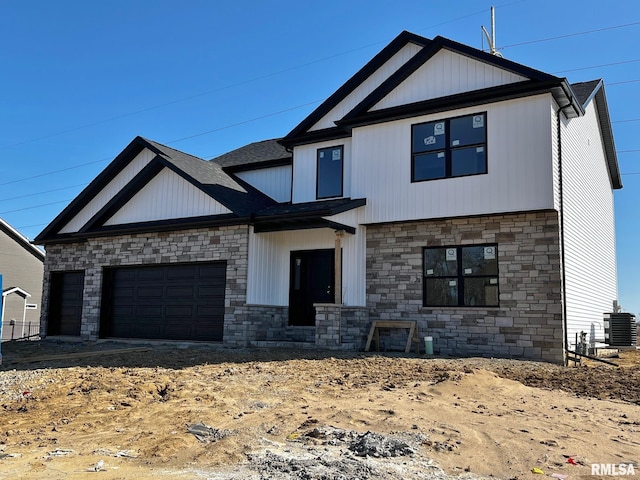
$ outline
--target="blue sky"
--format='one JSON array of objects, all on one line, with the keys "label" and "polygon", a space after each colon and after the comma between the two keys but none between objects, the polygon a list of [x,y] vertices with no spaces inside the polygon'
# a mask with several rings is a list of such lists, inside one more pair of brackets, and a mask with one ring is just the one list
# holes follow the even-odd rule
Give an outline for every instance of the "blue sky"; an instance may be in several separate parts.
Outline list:
[{"label": "blue sky", "polygon": [[454,1],[362,0],[310,2],[303,0],[236,0],[232,2],[197,0],[57,0],[0,1],[0,217],[32,239],[138,134],[207,159],[254,141],[283,136],[402,30],[429,37],[440,35],[482,49],[481,25],[490,28],[490,5],[496,6],[497,44],[504,57],[576,82],[604,78],[624,188],[615,193],[620,304],[628,311],[640,314],[640,138],[636,133],[640,127],[640,52],[640,4],[635,0],[621,0],[605,3],[588,0],[460,0]]}]

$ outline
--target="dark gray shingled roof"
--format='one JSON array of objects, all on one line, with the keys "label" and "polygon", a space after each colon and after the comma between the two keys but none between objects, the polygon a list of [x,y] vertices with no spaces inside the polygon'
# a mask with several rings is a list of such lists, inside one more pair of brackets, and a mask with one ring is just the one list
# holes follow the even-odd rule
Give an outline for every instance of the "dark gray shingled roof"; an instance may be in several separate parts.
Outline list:
[{"label": "dark gray shingled roof", "polygon": [[248,184],[237,179],[224,172],[221,165],[215,162],[207,161],[147,139],[142,139],[155,148],[157,154],[162,156],[166,160],[188,176],[206,192],[240,217],[249,215],[255,211],[274,204],[275,202],[263,193]]},{"label": "dark gray shingled roof", "polygon": [[215,163],[209,162],[198,157],[179,151],[167,146],[148,139],[143,139],[148,143],[157,149],[156,153],[160,155],[173,165],[199,182],[204,185],[221,185],[236,190],[243,191],[244,189],[227,174],[222,169],[220,165]]},{"label": "dark gray shingled roof", "polygon": [[594,92],[596,88],[602,80],[598,79],[599,80],[595,80],[584,82],[575,83],[571,84],[571,87],[581,105],[584,107],[587,102]]},{"label": "dark gray shingled roof", "polygon": [[254,166],[261,163],[267,163],[292,160],[292,153],[287,151],[284,147],[277,142],[281,139],[270,139],[249,144],[210,160],[225,168],[241,167],[248,165]]}]

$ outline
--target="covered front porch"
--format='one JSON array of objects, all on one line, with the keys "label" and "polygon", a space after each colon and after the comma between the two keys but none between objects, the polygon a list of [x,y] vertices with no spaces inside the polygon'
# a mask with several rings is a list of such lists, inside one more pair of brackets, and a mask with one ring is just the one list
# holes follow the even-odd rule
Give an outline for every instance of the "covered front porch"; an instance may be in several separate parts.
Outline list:
[{"label": "covered front porch", "polygon": [[280,210],[256,218],[249,231],[249,245],[246,305],[234,308],[235,327],[226,333],[226,340],[238,344],[267,347],[290,346],[305,348],[326,347],[354,349],[360,341],[360,329],[355,324],[367,317],[365,289],[366,227],[358,224],[359,211],[365,201],[341,200],[328,202],[316,202],[312,205],[283,205]]}]

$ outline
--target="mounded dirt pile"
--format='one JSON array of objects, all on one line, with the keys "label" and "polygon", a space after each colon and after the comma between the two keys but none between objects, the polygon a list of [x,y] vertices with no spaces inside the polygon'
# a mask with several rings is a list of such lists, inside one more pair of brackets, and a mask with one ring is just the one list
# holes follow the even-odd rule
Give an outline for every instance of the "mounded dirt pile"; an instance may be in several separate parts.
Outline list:
[{"label": "mounded dirt pile", "polygon": [[263,479],[410,479],[489,476],[507,479],[541,478],[530,471],[534,468],[571,477],[591,474],[591,463],[626,463],[640,461],[640,355],[635,351],[623,352],[618,360],[620,368],[597,364],[568,368],[541,363],[491,359],[426,359],[412,356],[281,350],[230,350],[205,346],[144,346],[112,343],[66,344],[46,341],[2,344],[3,364],[0,368],[0,478],[89,478],[95,474],[104,479],[154,478]]}]

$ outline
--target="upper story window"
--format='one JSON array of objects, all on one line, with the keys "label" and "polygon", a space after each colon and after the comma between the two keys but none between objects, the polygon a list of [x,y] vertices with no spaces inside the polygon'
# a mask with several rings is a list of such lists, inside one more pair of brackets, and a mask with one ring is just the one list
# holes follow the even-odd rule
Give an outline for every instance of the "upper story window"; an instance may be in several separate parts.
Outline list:
[{"label": "upper story window", "polygon": [[428,248],[424,248],[424,279],[423,286],[424,306],[499,306],[498,253],[498,246],[494,244],[481,245],[459,246]]},{"label": "upper story window", "polygon": [[412,125],[412,182],[481,174],[487,173],[486,139],[486,112],[477,114]]},{"label": "upper story window", "polygon": [[317,175],[316,198],[319,199],[335,197],[341,197],[343,194],[343,162],[344,150],[343,146],[336,146],[332,147],[318,149],[317,154]]}]

